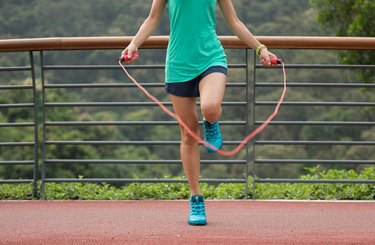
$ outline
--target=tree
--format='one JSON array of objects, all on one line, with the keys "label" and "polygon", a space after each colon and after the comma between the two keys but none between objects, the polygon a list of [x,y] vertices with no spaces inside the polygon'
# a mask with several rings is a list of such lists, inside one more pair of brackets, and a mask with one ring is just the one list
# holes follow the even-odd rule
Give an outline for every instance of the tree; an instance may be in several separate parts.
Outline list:
[{"label": "tree", "polygon": [[[338,36],[375,37],[375,1],[367,0],[344,0],[346,1],[338,0],[310,0],[313,6],[315,6],[319,11],[318,20],[322,27],[330,29]],[[375,57],[375,52],[346,51],[342,53],[341,57],[344,63],[351,64],[373,64]],[[361,78],[368,82],[374,82],[375,72],[373,69],[363,70]]]}]

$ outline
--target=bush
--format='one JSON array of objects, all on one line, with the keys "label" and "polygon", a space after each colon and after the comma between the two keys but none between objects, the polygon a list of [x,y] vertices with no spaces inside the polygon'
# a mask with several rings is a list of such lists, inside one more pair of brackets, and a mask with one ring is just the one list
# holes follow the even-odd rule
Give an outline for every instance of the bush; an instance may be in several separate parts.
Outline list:
[{"label": "bush", "polygon": [[[187,199],[189,196],[189,188],[187,184],[177,182],[175,183],[132,183],[119,188],[106,183],[97,184],[93,183],[45,183],[45,189],[46,199],[51,200],[142,200],[147,199],[170,200]],[[255,186],[255,197],[258,199],[278,199],[301,200],[375,200],[375,184],[340,184],[318,183],[257,183]],[[352,170],[321,170],[317,167],[312,168],[308,168],[309,173],[300,177],[301,180],[350,180],[363,179],[375,180],[375,168],[364,168],[359,174]],[[246,188],[245,184],[224,183],[216,185],[211,185],[203,182],[201,185],[202,194],[208,199],[244,199],[246,196]],[[0,186],[0,200],[31,200],[32,184],[4,184]],[[252,199],[253,193],[252,178],[249,177],[248,197]],[[177,176],[177,180],[182,179]]]}]

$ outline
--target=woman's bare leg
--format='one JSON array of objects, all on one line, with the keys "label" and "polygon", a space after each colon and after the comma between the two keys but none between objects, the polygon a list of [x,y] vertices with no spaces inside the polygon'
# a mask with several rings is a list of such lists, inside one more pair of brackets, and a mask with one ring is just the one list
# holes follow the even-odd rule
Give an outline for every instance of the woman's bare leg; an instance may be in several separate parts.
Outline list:
[{"label": "woman's bare leg", "polygon": [[[210,122],[214,122],[217,121],[221,114],[221,104],[224,96],[226,79],[226,75],[219,73],[211,73],[201,80],[199,87],[201,100],[201,111],[206,120]],[[191,195],[200,195],[199,181],[200,171],[200,159],[199,144],[195,139],[190,136],[184,128],[180,127],[181,135],[180,153],[185,173],[189,183]],[[200,135],[200,131],[197,113],[196,110],[196,97],[182,97],[171,95],[170,96],[175,112],[183,121],[195,134]]]},{"label": "woman's bare leg", "polygon": [[222,110],[221,104],[223,100],[224,96],[226,81],[226,75],[221,73],[216,72],[208,75],[202,79],[199,85],[200,96],[201,108],[201,112],[204,118],[209,122],[216,122],[220,118]]},{"label": "woman's bare leg", "polygon": [[[200,195],[199,181],[200,171],[200,162],[199,143],[193,138],[188,134],[184,128],[180,127],[181,135],[180,154],[185,173],[187,177],[190,188],[190,192],[191,196],[196,195]],[[175,112],[182,120],[195,134],[199,135],[200,133],[198,118],[196,110],[196,97],[182,97],[171,95],[170,96]]]}]

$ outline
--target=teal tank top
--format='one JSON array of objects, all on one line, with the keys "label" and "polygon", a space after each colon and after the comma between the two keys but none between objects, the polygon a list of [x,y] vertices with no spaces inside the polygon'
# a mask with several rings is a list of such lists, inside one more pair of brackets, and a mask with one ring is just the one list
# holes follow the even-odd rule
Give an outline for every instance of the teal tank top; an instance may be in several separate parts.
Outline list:
[{"label": "teal tank top", "polygon": [[184,82],[191,80],[199,75],[211,66],[220,66],[227,67],[227,62],[224,50],[216,33],[216,17],[215,13],[216,5],[216,0],[168,0],[168,5],[170,21],[170,37],[167,50],[165,75],[167,83]]}]

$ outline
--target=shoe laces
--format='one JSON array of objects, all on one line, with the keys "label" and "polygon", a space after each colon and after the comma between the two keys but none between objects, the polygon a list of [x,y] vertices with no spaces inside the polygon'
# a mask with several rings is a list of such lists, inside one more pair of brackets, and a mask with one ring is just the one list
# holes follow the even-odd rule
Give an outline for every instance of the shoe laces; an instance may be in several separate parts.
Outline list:
[{"label": "shoe laces", "polygon": [[215,136],[219,134],[219,128],[217,122],[213,123],[210,123],[206,121],[205,123],[206,137],[209,139],[214,139],[217,137]]},{"label": "shoe laces", "polygon": [[199,198],[195,198],[193,197],[191,201],[191,214],[198,215],[204,215],[205,213],[205,205],[203,200],[199,200]]}]

